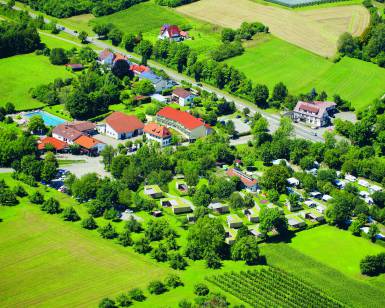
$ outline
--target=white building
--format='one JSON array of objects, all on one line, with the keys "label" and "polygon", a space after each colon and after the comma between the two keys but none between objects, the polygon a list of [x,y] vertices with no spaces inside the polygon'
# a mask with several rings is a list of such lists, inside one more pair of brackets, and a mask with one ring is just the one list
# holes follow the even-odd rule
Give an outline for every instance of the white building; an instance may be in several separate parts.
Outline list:
[{"label": "white building", "polygon": [[127,115],[121,112],[115,112],[106,118],[105,128],[104,132],[106,135],[118,140],[130,138],[139,135],[143,133],[144,124],[136,117]]},{"label": "white building", "polygon": [[155,123],[150,123],[144,126],[144,133],[145,133],[148,140],[155,141],[159,143],[163,147],[167,146],[171,144],[171,134],[167,127],[159,125]]},{"label": "white building", "polygon": [[188,91],[182,88],[177,88],[173,90],[172,95],[172,100],[176,102],[181,106],[191,106],[195,97],[196,96],[189,91]]},{"label": "white building", "polygon": [[319,102],[321,101],[307,102],[299,101],[296,106],[293,112],[292,116],[294,121],[298,121],[303,122],[315,127],[322,127],[328,125],[330,122],[330,114],[335,111],[336,103],[332,102]]}]

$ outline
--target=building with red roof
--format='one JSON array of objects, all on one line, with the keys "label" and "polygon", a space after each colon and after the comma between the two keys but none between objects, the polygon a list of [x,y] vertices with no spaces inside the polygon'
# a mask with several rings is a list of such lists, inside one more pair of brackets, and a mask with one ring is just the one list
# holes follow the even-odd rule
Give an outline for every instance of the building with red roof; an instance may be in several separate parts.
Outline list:
[{"label": "building with red roof", "polygon": [[190,140],[195,140],[202,137],[206,136],[211,133],[211,129],[200,119],[196,118],[189,113],[184,111],[177,110],[173,108],[169,107],[165,107],[157,113],[156,118],[158,123],[174,129],[179,132]]},{"label": "building with red roof", "polygon": [[171,133],[167,127],[154,123],[150,123],[144,126],[144,132],[149,140],[152,140],[158,142],[163,146],[167,146],[171,144]]},{"label": "building with red roof", "polygon": [[321,127],[330,124],[330,115],[335,112],[336,103],[332,102],[320,102],[322,101],[307,102],[299,101],[293,111],[292,117],[294,121],[299,121],[304,122],[312,126],[317,127]]},{"label": "building with red roof", "polygon": [[172,100],[176,102],[181,106],[191,105],[192,104],[195,97],[195,95],[189,91],[184,89],[185,88],[177,88],[173,90],[172,95]]},{"label": "building with red roof", "polygon": [[55,151],[59,152],[64,150],[68,148],[68,144],[67,143],[52,137],[46,137],[44,138],[39,140],[37,146],[38,150],[42,151],[46,150],[47,145],[54,148],[55,150]]},{"label": "building with red roof", "polygon": [[144,65],[133,64],[130,66],[130,70],[136,75],[139,75],[145,72],[150,72],[150,68]]},{"label": "building with red roof", "polygon": [[106,135],[116,139],[124,139],[133,137],[139,135],[143,133],[144,125],[137,117],[131,115],[127,115],[121,112],[115,112],[106,118],[105,123],[106,121],[105,131]]},{"label": "building with red roof", "polygon": [[55,127],[52,132],[52,137],[72,145],[76,139],[83,135],[90,135],[96,132],[96,124],[88,121],[72,121],[74,122],[69,122],[61,124]]},{"label": "building with red roof", "polygon": [[106,144],[94,138],[84,135],[82,135],[74,141],[74,143],[79,145],[80,146],[89,154],[98,154],[105,148]]},{"label": "building with red roof", "polygon": [[234,168],[229,168],[226,173],[227,173],[228,176],[233,177],[238,177],[242,182],[246,189],[252,192],[253,192],[257,191],[258,187],[258,183],[257,180],[243,173],[243,172],[238,169]]},{"label": "building with red roof", "polygon": [[[181,31],[178,26],[166,24],[162,26],[160,32],[159,39],[167,39],[169,40],[178,42],[184,39],[184,36],[181,35]],[[187,34],[185,31],[184,34],[187,38]]]}]

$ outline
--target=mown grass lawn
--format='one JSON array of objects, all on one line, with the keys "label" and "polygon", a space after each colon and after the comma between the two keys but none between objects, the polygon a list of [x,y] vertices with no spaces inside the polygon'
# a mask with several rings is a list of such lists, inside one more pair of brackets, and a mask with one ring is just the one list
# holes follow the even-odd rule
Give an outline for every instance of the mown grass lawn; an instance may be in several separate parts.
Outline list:
[{"label": "mown grass lawn", "polygon": [[321,226],[305,231],[299,232],[286,243],[271,243],[261,245],[261,252],[266,258],[268,264],[281,268],[298,276],[312,284],[317,286],[332,296],[352,307],[379,307],[383,306],[385,293],[385,275],[370,278],[360,275],[359,268],[360,259],[368,254],[375,254],[385,250],[382,246],[372,244],[369,240],[355,237],[346,231],[342,231],[330,226]]},{"label": "mown grass lawn", "polygon": [[34,54],[26,54],[0,59],[0,91],[1,95],[0,106],[4,106],[7,102],[11,102],[15,105],[17,110],[22,110],[42,107],[43,104],[31,98],[28,90],[41,84],[46,84],[53,81],[56,78],[63,78],[70,77],[71,73],[66,70],[63,66],[55,66],[50,63],[47,57],[43,56],[37,56]]},{"label": "mown grass lawn", "polygon": [[254,46],[246,49],[243,55],[229,59],[225,62],[232,65],[240,70],[256,83],[266,84],[272,90],[275,84],[282,81],[286,84],[290,92],[294,94],[309,92],[312,88],[316,88],[318,92],[325,90],[331,99],[334,94],[339,94],[343,98],[349,100],[358,109],[362,109],[369,105],[372,101],[385,93],[385,70],[373,64],[355,59],[345,57],[339,62],[335,64],[319,56],[274,37],[270,36]]}]

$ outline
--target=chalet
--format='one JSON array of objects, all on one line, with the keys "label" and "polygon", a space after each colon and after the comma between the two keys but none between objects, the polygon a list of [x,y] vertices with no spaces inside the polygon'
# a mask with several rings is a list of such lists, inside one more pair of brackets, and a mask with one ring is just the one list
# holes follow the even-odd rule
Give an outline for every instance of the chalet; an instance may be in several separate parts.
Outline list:
[{"label": "chalet", "polygon": [[73,144],[76,139],[83,135],[93,135],[96,131],[96,126],[94,123],[86,121],[73,121],[75,122],[70,122],[58,125],[53,129],[52,133],[52,137],[56,139],[60,140],[69,144]]},{"label": "chalet", "polygon": [[288,218],[288,225],[293,228],[300,228],[306,226],[306,225],[305,221],[300,218],[296,216],[291,216],[286,218]]},{"label": "chalet", "polygon": [[307,102],[299,101],[293,111],[292,116],[294,121],[299,121],[304,122],[315,127],[322,127],[328,125],[330,122],[330,116],[334,111],[335,113],[336,103],[332,102],[320,102],[322,101]]},{"label": "chalet", "polygon": [[146,79],[144,80],[148,80],[153,84],[156,93],[160,93],[165,90],[171,88],[173,85],[173,83],[169,80],[163,78],[150,71],[146,72],[144,72],[139,75],[139,79],[141,80]]},{"label": "chalet", "polygon": [[65,142],[55,138],[51,137],[46,137],[44,138],[39,140],[38,143],[37,147],[39,151],[43,151],[46,150],[47,145],[48,146],[52,148],[53,147],[56,152],[60,152],[65,150],[68,148],[68,144]]},{"label": "chalet", "polygon": [[220,214],[229,213],[229,206],[221,203],[219,202],[214,202],[209,204],[208,208]]},{"label": "chalet", "polygon": [[144,186],[144,193],[145,195],[155,199],[161,198],[163,196],[163,192],[162,191],[158,185],[148,185]]},{"label": "chalet", "polygon": [[250,222],[254,223],[258,223],[259,221],[259,212],[258,208],[254,207],[253,208],[247,209],[244,210],[244,214],[245,214],[249,221]]},{"label": "chalet", "polygon": [[174,109],[170,107],[165,107],[159,111],[156,116],[156,121],[160,124],[170,127],[181,133],[183,135],[190,140],[195,140],[200,138],[206,136],[211,133],[211,128],[207,125],[200,119],[196,118],[187,112],[182,111]]},{"label": "chalet", "polygon": [[172,95],[172,100],[176,102],[181,106],[188,106],[192,105],[195,95],[188,91],[182,88],[177,88],[173,90]]},{"label": "chalet", "polygon": [[188,38],[188,33],[184,31],[181,31],[178,26],[174,25],[164,24],[161,28],[159,36],[159,39],[163,40],[168,39],[168,40],[178,42]]},{"label": "chalet", "polygon": [[74,143],[79,145],[87,154],[92,155],[96,155],[98,154],[105,148],[106,144],[94,138],[84,135],[82,135],[74,141]]},{"label": "chalet", "polygon": [[146,135],[148,140],[151,140],[159,143],[162,147],[167,146],[171,144],[171,134],[167,127],[159,125],[155,123],[150,123],[146,125],[145,125],[143,130]]},{"label": "chalet", "polygon": [[293,177],[292,178],[288,178],[287,181],[288,184],[292,186],[299,186],[300,183],[299,180]]},{"label": "chalet", "polygon": [[144,125],[137,117],[133,116],[127,115],[121,112],[114,112],[106,118],[105,123],[105,134],[117,140],[129,138],[139,135],[143,133]]},{"label": "chalet", "polygon": [[230,228],[240,228],[243,224],[243,223],[239,216],[235,214],[231,214],[227,216],[227,221],[229,229]]},{"label": "chalet", "polygon": [[256,192],[258,188],[258,184],[257,180],[245,174],[241,171],[239,169],[233,168],[231,168],[226,171],[227,175],[231,177],[238,177],[241,181],[247,190],[251,192]]}]

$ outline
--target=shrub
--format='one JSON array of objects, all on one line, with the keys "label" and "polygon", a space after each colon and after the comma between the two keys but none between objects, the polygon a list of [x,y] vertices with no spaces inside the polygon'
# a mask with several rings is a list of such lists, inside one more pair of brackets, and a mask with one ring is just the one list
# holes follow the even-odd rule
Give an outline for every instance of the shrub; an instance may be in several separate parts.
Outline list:
[{"label": "shrub", "polygon": [[134,288],[129,291],[128,294],[129,295],[131,299],[141,302],[145,300],[146,298],[142,290],[138,288]]},{"label": "shrub", "polygon": [[11,190],[7,188],[2,188],[4,189],[0,189],[0,205],[7,206],[13,206],[18,204],[18,201],[15,195]]},{"label": "shrub", "polygon": [[80,220],[80,216],[77,213],[73,207],[68,207],[63,210],[62,217],[65,221],[76,221]]},{"label": "shrub", "polygon": [[90,230],[96,229],[98,227],[96,222],[92,216],[89,216],[89,217],[82,220],[81,225],[84,228]]},{"label": "shrub", "polygon": [[152,250],[152,246],[151,248],[150,244],[149,240],[145,238],[142,238],[140,239],[134,243],[134,250],[139,253],[144,254],[145,254],[151,251]]},{"label": "shrub", "polygon": [[377,255],[370,255],[361,260],[360,265],[361,273],[365,275],[371,276],[375,276],[385,272],[385,253],[381,253]]},{"label": "shrub", "polygon": [[178,275],[174,274],[169,274],[165,279],[165,285],[170,288],[175,288],[179,286],[183,286],[184,285],[181,279]]},{"label": "shrub", "polygon": [[34,204],[42,204],[44,201],[44,196],[38,191],[36,191],[30,195],[29,198],[30,202]]},{"label": "shrub", "polygon": [[171,255],[170,253],[169,259],[171,268],[175,269],[184,270],[187,266],[188,264],[184,257],[179,253],[172,253]]},{"label": "shrub", "polygon": [[63,210],[61,210],[59,202],[55,199],[51,197],[50,198],[43,202],[42,206],[41,207],[42,210],[47,212],[49,214],[57,214],[61,212]]},{"label": "shrub", "polygon": [[112,239],[117,237],[117,233],[114,227],[109,223],[107,225],[103,227],[99,227],[98,231],[103,238],[108,239]]},{"label": "shrub", "polygon": [[103,298],[100,302],[98,306],[100,308],[114,308],[116,307],[115,302],[111,299],[107,298]]},{"label": "shrub", "polygon": [[119,307],[127,307],[131,305],[132,304],[132,300],[131,300],[129,295],[127,294],[121,293],[123,294],[118,295],[116,299],[116,303],[117,303]]},{"label": "shrub", "polygon": [[118,243],[123,246],[125,247],[127,246],[131,246],[133,243],[131,236],[131,234],[128,230],[124,230],[123,232],[119,234],[118,239]]},{"label": "shrub", "polygon": [[150,294],[154,294],[158,295],[163,293],[167,291],[167,289],[165,285],[160,281],[158,280],[153,280],[155,281],[151,281],[148,286],[148,292],[149,290]]},{"label": "shrub", "polygon": [[24,188],[24,187],[20,185],[16,185],[13,189],[14,194],[19,197],[24,197],[28,195],[28,194]]}]

